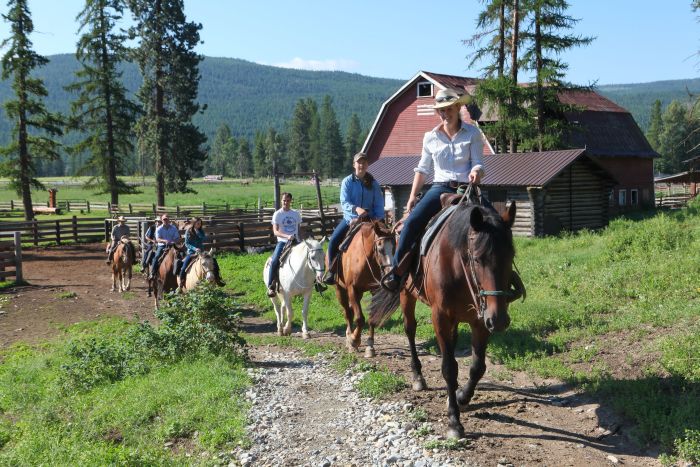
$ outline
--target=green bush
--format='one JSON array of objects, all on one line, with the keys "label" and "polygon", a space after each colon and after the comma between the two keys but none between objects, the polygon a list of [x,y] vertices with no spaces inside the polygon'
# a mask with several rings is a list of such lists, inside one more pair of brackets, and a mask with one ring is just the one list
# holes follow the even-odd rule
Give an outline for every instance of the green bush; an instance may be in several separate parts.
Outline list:
[{"label": "green bush", "polygon": [[90,389],[103,384],[120,381],[130,376],[145,374],[151,371],[151,367],[188,358],[193,358],[208,354],[223,357],[232,362],[245,357],[245,342],[239,334],[240,319],[233,302],[223,291],[208,284],[203,284],[187,294],[169,296],[165,303],[156,313],[161,322],[160,326],[154,327],[148,322],[140,323],[129,328],[127,332],[118,337],[108,336],[73,342],[68,349],[68,362],[62,365],[61,385],[65,391]]},{"label": "green bush", "polygon": [[685,430],[684,438],[675,440],[675,447],[679,457],[685,461],[689,462],[694,465],[700,464],[700,430]]}]

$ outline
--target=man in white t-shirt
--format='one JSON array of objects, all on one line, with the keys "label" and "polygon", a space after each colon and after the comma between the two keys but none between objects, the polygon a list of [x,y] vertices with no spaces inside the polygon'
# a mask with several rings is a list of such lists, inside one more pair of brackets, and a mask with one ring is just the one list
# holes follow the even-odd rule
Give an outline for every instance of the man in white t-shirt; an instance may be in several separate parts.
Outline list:
[{"label": "man in white t-shirt", "polygon": [[268,288],[268,296],[273,298],[276,294],[275,287],[275,283],[280,262],[280,256],[283,249],[288,241],[298,238],[298,229],[302,219],[299,212],[291,209],[292,196],[289,192],[281,194],[282,202],[282,208],[278,210],[274,213],[272,218],[273,232],[276,235],[278,242],[273,253],[269,273],[267,284]]}]

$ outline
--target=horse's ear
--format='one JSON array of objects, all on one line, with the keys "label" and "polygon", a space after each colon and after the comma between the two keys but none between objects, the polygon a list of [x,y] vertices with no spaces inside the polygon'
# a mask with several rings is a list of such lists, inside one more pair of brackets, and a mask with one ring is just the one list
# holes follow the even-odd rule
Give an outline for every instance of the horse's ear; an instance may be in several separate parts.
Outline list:
[{"label": "horse's ear", "polygon": [[483,230],[484,226],[484,220],[483,215],[480,209],[476,206],[472,208],[470,216],[470,225],[475,231],[479,231]]},{"label": "horse's ear", "polygon": [[329,239],[328,236],[323,236],[320,241],[321,244],[326,243],[330,240]]},{"label": "horse's ear", "polygon": [[508,228],[512,228],[515,220],[516,214],[516,204],[514,200],[510,202],[506,212],[502,214],[502,218],[505,223],[508,227]]},{"label": "horse's ear", "polygon": [[215,250],[212,246],[212,249],[211,247],[208,253],[210,256],[214,254]]}]

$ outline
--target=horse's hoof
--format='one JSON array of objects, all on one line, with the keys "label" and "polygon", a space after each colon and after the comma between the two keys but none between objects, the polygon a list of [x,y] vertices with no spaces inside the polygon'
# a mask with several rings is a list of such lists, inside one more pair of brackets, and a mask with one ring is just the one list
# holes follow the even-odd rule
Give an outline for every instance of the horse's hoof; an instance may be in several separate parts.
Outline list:
[{"label": "horse's hoof", "polygon": [[278,336],[284,336],[284,334],[282,330],[280,329],[279,328],[277,332]]},{"label": "horse's hoof", "polygon": [[414,379],[412,383],[412,389],[415,391],[423,391],[427,389],[427,385],[425,380],[422,375],[419,377]]},{"label": "horse's hoof", "polygon": [[465,434],[463,426],[461,424],[456,427],[449,427],[446,433],[446,438],[449,439],[461,439],[465,437]]},{"label": "horse's hoof", "polygon": [[374,358],[376,355],[375,351],[373,347],[367,347],[365,350],[365,355],[364,353],[365,358]]}]

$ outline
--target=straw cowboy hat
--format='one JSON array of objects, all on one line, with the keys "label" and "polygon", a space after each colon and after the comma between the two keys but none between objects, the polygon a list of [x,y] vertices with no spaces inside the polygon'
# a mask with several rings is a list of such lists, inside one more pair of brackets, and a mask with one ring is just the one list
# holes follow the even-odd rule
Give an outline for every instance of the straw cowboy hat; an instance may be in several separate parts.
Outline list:
[{"label": "straw cowboy hat", "polygon": [[467,104],[471,101],[471,97],[467,94],[460,95],[458,92],[452,89],[442,89],[437,92],[435,98],[435,103],[432,108],[435,109],[445,108],[455,104]]},{"label": "straw cowboy hat", "polygon": [[116,219],[117,222],[126,222],[126,218],[123,216],[118,216]]}]

